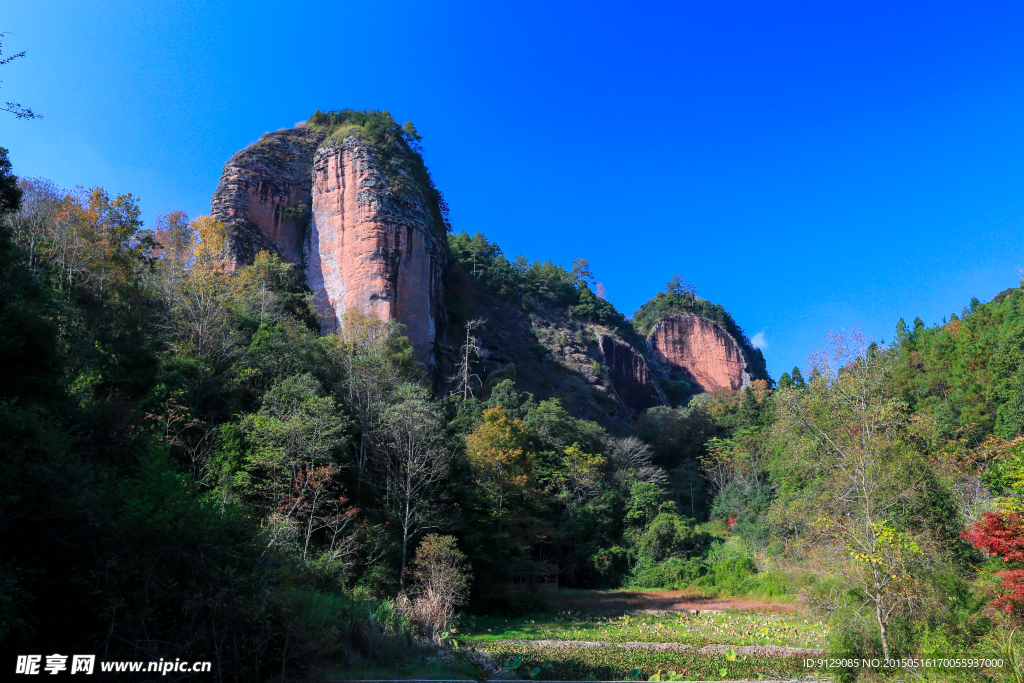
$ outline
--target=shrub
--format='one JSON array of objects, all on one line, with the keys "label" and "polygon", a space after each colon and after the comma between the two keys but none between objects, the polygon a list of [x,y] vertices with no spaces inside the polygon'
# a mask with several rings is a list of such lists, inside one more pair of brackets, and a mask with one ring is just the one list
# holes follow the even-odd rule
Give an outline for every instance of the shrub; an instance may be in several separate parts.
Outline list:
[{"label": "shrub", "polygon": [[677,514],[670,512],[660,512],[650,523],[639,538],[636,547],[637,567],[642,570],[652,565],[665,560],[673,553],[692,549],[694,545],[692,541],[693,532],[683,519]]},{"label": "shrub", "polygon": [[680,589],[694,584],[706,573],[707,569],[703,561],[698,558],[685,559],[673,557],[661,563],[641,570],[630,583],[631,587],[642,588],[657,588]]},{"label": "shrub", "polygon": [[388,659],[402,656],[412,648],[413,644],[409,618],[400,612],[395,600],[361,600],[342,595],[305,589],[295,589],[286,596],[287,612],[293,616],[288,632],[290,647],[283,653],[284,657],[296,658],[307,662],[311,659],[326,659],[339,652],[350,662],[362,658]]},{"label": "shrub", "polygon": [[731,557],[711,565],[709,572],[701,580],[700,584],[716,588],[721,592],[732,594],[743,594],[749,586],[748,578],[756,574],[756,565],[750,557]]},{"label": "shrub", "polygon": [[453,623],[456,609],[465,603],[468,597],[470,569],[462,552],[457,549],[455,537],[432,534],[423,539],[417,550],[411,574],[414,586],[414,598],[410,601],[408,597],[400,596],[400,608],[409,615],[424,637],[430,640],[440,641]]}]

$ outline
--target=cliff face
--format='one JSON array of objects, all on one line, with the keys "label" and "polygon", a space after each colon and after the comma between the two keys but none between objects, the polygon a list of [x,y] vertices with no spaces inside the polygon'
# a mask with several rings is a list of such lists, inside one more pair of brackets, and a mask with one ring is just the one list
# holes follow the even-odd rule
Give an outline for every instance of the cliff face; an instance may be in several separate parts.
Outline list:
[{"label": "cliff face", "polygon": [[311,171],[314,155],[321,136],[308,128],[294,128],[265,134],[257,142],[234,154],[225,166],[217,189],[212,198],[212,216],[228,226],[230,243],[236,263],[251,262],[258,251],[267,250],[278,254],[287,261],[303,267],[309,206],[311,202]]},{"label": "cliff face", "polygon": [[747,362],[741,349],[735,339],[719,326],[695,315],[668,316],[655,325],[648,343],[653,357],[670,370],[679,372],[692,382],[694,391],[710,392],[722,388],[737,390],[749,383],[750,378],[746,370]]},{"label": "cliff face", "polygon": [[441,343],[444,320],[441,280],[445,252],[431,229],[433,220],[421,197],[414,193],[393,190],[372,151],[355,136],[323,145],[316,152],[313,164],[312,197],[312,222],[309,246],[308,282],[315,294],[315,302],[325,317],[325,332],[335,328],[337,317],[352,308],[403,324],[419,358],[430,361],[433,357],[435,344]]},{"label": "cliff face", "polygon": [[642,355],[633,347],[610,336],[601,336],[600,345],[610,378],[621,400],[630,408],[638,412],[665,403],[654,383],[646,361]]},{"label": "cliff face", "polygon": [[436,234],[445,234],[427,205],[427,194],[401,170],[385,172],[372,147],[356,130],[342,139],[329,138],[320,128],[303,126],[266,134],[258,142],[233,155],[226,165],[212,200],[212,215],[227,225],[234,258],[238,264],[251,262],[258,251],[268,250],[297,265],[314,294],[314,301],[322,316],[324,334],[336,329],[338,317],[350,308],[403,324],[419,360],[434,367],[436,346],[443,344],[445,323],[441,277],[446,253]]}]

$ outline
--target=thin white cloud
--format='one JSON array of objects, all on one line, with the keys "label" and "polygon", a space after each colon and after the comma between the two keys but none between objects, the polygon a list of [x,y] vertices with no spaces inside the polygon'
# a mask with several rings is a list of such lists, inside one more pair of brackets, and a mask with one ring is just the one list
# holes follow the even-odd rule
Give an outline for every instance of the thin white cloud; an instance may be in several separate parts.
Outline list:
[{"label": "thin white cloud", "polygon": [[764,330],[757,332],[751,339],[751,344],[755,347],[762,349],[762,350],[768,348],[769,344],[766,339]]}]

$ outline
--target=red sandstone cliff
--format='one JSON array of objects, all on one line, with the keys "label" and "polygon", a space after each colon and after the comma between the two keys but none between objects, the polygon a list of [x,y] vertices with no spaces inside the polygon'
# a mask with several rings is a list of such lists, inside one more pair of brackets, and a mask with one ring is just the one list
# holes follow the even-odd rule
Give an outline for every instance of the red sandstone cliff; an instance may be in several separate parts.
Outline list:
[{"label": "red sandstone cliff", "polygon": [[693,383],[693,390],[710,392],[722,388],[738,390],[750,382],[746,369],[747,362],[739,345],[731,335],[719,326],[701,317],[693,315],[667,316],[655,325],[648,342],[652,356],[661,364],[673,371],[678,371]]},{"label": "red sandstone cliff", "polygon": [[435,236],[436,230],[424,199],[413,190],[401,191],[392,187],[370,148],[353,135],[339,141],[329,142],[317,150],[313,164],[312,223],[309,246],[308,282],[315,294],[315,302],[325,316],[325,329],[333,329],[337,317],[350,307],[374,314],[382,320],[396,320],[402,324],[420,359],[429,362],[433,360],[436,344],[442,343],[444,317],[441,282],[445,251]]},{"label": "red sandstone cliff", "polygon": [[257,251],[266,250],[279,254],[284,260],[303,267],[306,232],[311,201],[311,172],[314,153],[323,136],[308,128],[300,127],[265,134],[255,143],[234,154],[225,166],[217,189],[212,198],[212,216],[228,226],[230,242],[235,261],[241,263],[251,262]]},{"label": "red sandstone cliff", "polygon": [[388,178],[369,147],[356,132],[343,139],[326,140],[320,129],[301,127],[266,134],[256,143],[235,154],[226,164],[212,202],[212,215],[229,226],[231,246],[236,263],[251,262],[256,253],[266,249],[299,266],[314,294],[314,301],[323,317],[323,332],[335,330],[338,316],[350,308],[402,323],[420,361],[435,366],[437,346],[443,344],[445,323],[441,277],[446,253],[437,235],[444,235],[445,227],[436,225],[435,214],[428,209],[424,192],[406,176]]}]

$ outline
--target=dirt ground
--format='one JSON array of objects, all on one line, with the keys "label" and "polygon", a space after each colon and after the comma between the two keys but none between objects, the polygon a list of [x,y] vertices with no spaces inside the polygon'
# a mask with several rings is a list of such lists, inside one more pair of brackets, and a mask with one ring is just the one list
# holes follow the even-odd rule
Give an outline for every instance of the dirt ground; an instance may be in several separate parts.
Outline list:
[{"label": "dirt ground", "polygon": [[542,593],[540,597],[552,611],[571,610],[594,614],[629,613],[650,613],[680,611],[695,612],[720,612],[724,610],[745,610],[760,613],[791,613],[797,611],[797,605],[790,603],[776,603],[769,600],[750,598],[729,598],[707,597],[689,594],[683,591],[662,590],[658,591],[607,591],[585,590],[560,590]]}]

